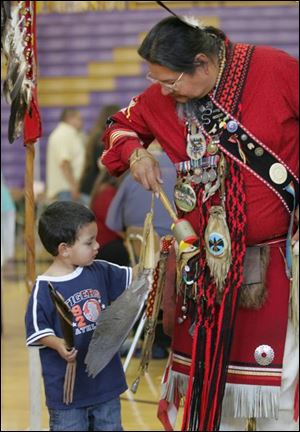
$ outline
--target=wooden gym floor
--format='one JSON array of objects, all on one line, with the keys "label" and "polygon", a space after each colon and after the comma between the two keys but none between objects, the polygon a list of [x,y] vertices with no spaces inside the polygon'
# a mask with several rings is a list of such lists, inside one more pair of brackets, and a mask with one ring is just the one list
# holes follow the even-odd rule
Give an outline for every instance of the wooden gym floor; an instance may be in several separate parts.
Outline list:
[{"label": "wooden gym floor", "polygon": [[[28,297],[25,285],[25,261],[23,239],[18,241],[16,258],[13,262],[6,265],[2,271],[2,282],[1,286],[2,300],[1,374],[1,431],[22,431],[29,430],[30,417],[28,365],[28,350],[25,344],[24,315]],[[133,394],[129,390],[121,395],[123,427],[125,431],[160,431],[164,430],[156,415],[157,408],[160,392],[160,384],[165,365],[167,360],[151,360],[149,372],[141,381],[137,393]],[[36,273],[41,274],[47,266],[48,257],[43,252],[41,246],[37,245],[36,255],[37,259]],[[133,358],[128,367],[126,376],[129,388],[135,379],[139,363],[137,359]],[[42,388],[41,394],[42,418],[41,430],[48,430],[48,416]],[[176,430],[180,430],[180,418],[178,418]]]}]

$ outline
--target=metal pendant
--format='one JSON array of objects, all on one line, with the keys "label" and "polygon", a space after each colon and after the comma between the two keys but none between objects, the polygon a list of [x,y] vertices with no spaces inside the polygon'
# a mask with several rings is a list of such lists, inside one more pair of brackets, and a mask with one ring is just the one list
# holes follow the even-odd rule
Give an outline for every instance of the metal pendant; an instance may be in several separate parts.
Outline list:
[{"label": "metal pendant", "polygon": [[202,169],[200,168],[196,168],[194,171],[192,178],[192,181],[196,184],[200,184],[202,179]]},{"label": "metal pendant", "polygon": [[213,140],[210,140],[210,141],[207,146],[207,150],[208,154],[213,155],[217,153],[218,151],[218,147],[217,143]]},{"label": "metal pendant", "polygon": [[209,175],[207,170],[203,170],[202,177],[201,181],[202,181],[203,184],[205,184],[209,182],[209,179],[210,181]]},{"label": "metal pendant", "polygon": [[209,180],[210,182],[214,182],[217,178],[217,173],[215,169],[213,168],[211,168],[208,172]]},{"label": "metal pendant", "polygon": [[195,134],[188,135],[187,148],[187,153],[189,157],[193,160],[201,159],[204,155],[206,151],[206,140],[204,135],[200,132],[199,132]]},{"label": "metal pendant", "polygon": [[195,208],[197,200],[196,194],[194,190],[190,184],[180,181],[175,185],[174,192],[174,201],[177,207],[181,210],[185,212],[190,212]]},{"label": "metal pendant", "polygon": [[226,127],[229,132],[232,133],[236,132],[238,129],[238,124],[235,120],[231,120],[227,123]]},{"label": "metal pendant", "polygon": [[212,185],[212,183],[210,182],[206,184],[202,198],[202,202],[205,202],[212,196],[212,194],[213,196],[220,186],[220,178],[218,177],[216,182]]}]

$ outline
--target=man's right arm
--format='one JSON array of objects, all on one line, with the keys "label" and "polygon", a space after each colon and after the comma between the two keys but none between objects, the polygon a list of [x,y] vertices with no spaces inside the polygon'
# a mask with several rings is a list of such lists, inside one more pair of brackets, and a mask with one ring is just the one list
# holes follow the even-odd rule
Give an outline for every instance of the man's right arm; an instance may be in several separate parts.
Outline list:
[{"label": "man's right arm", "polygon": [[111,123],[107,128],[102,138],[105,144],[105,150],[101,159],[104,164],[111,174],[116,175],[120,175],[129,168],[134,179],[140,183],[148,190],[152,190],[158,192],[161,181],[160,169],[158,163],[155,159],[147,150],[148,145],[152,142],[155,137],[149,129],[144,119],[150,113],[146,106],[144,93],[132,100],[128,107],[111,117]]}]

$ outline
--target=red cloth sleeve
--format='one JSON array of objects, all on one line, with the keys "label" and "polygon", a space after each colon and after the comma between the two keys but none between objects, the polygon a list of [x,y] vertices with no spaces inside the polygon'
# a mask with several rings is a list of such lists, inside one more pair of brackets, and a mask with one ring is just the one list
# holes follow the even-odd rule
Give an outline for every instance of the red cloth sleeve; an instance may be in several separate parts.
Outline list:
[{"label": "red cloth sleeve", "polygon": [[119,175],[128,169],[129,165],[128,162],[130,156],[135,149],[142,147],[146,147],[154,140],[154,136],[149,129],[146,122],[143,117],[143,113],[147,104],[147,90],[146,92],[132,99],[128,107],[122,110],[113,116],[111,118],[113,122],[111,126],[106,129],[103,135],[102,139],[105,145],[105,150],[102,156],[101,160],[112,175]]}]

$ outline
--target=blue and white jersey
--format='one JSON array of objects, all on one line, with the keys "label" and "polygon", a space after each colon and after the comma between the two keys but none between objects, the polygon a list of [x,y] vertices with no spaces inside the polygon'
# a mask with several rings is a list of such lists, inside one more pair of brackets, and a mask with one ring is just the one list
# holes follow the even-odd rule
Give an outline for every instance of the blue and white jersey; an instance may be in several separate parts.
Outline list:
[{"label": "blue and white jersey", "polygon": [[[97,260],[88,267],[77,267],[75,271],[70,274],[61,277],[39,276],[37,279],[29,300],[25,318],[27,341],[27,346],[39,346],[43,377],[45,386],[47,408],[58,409],[79,408],[106,401],[116,397],[127,389],[124,373],[119,355],[115,355],[111,361],[95,378],[88,377],[84,360],[99,314],[130,285],[132,277],[132,270],[127,267],[123,267],[105,261]],[[50,295],[47,281],[50,281],[54,288],[62,295],[73,314],[74,346],[78,350],[76,375],[73,400],[73,404],[67,405],[63,404],[63,389],[64,379],[67,362],[61,358],[57,351],[39,344],[39,339],[51,335],[63,338],[59,317]]]}]

